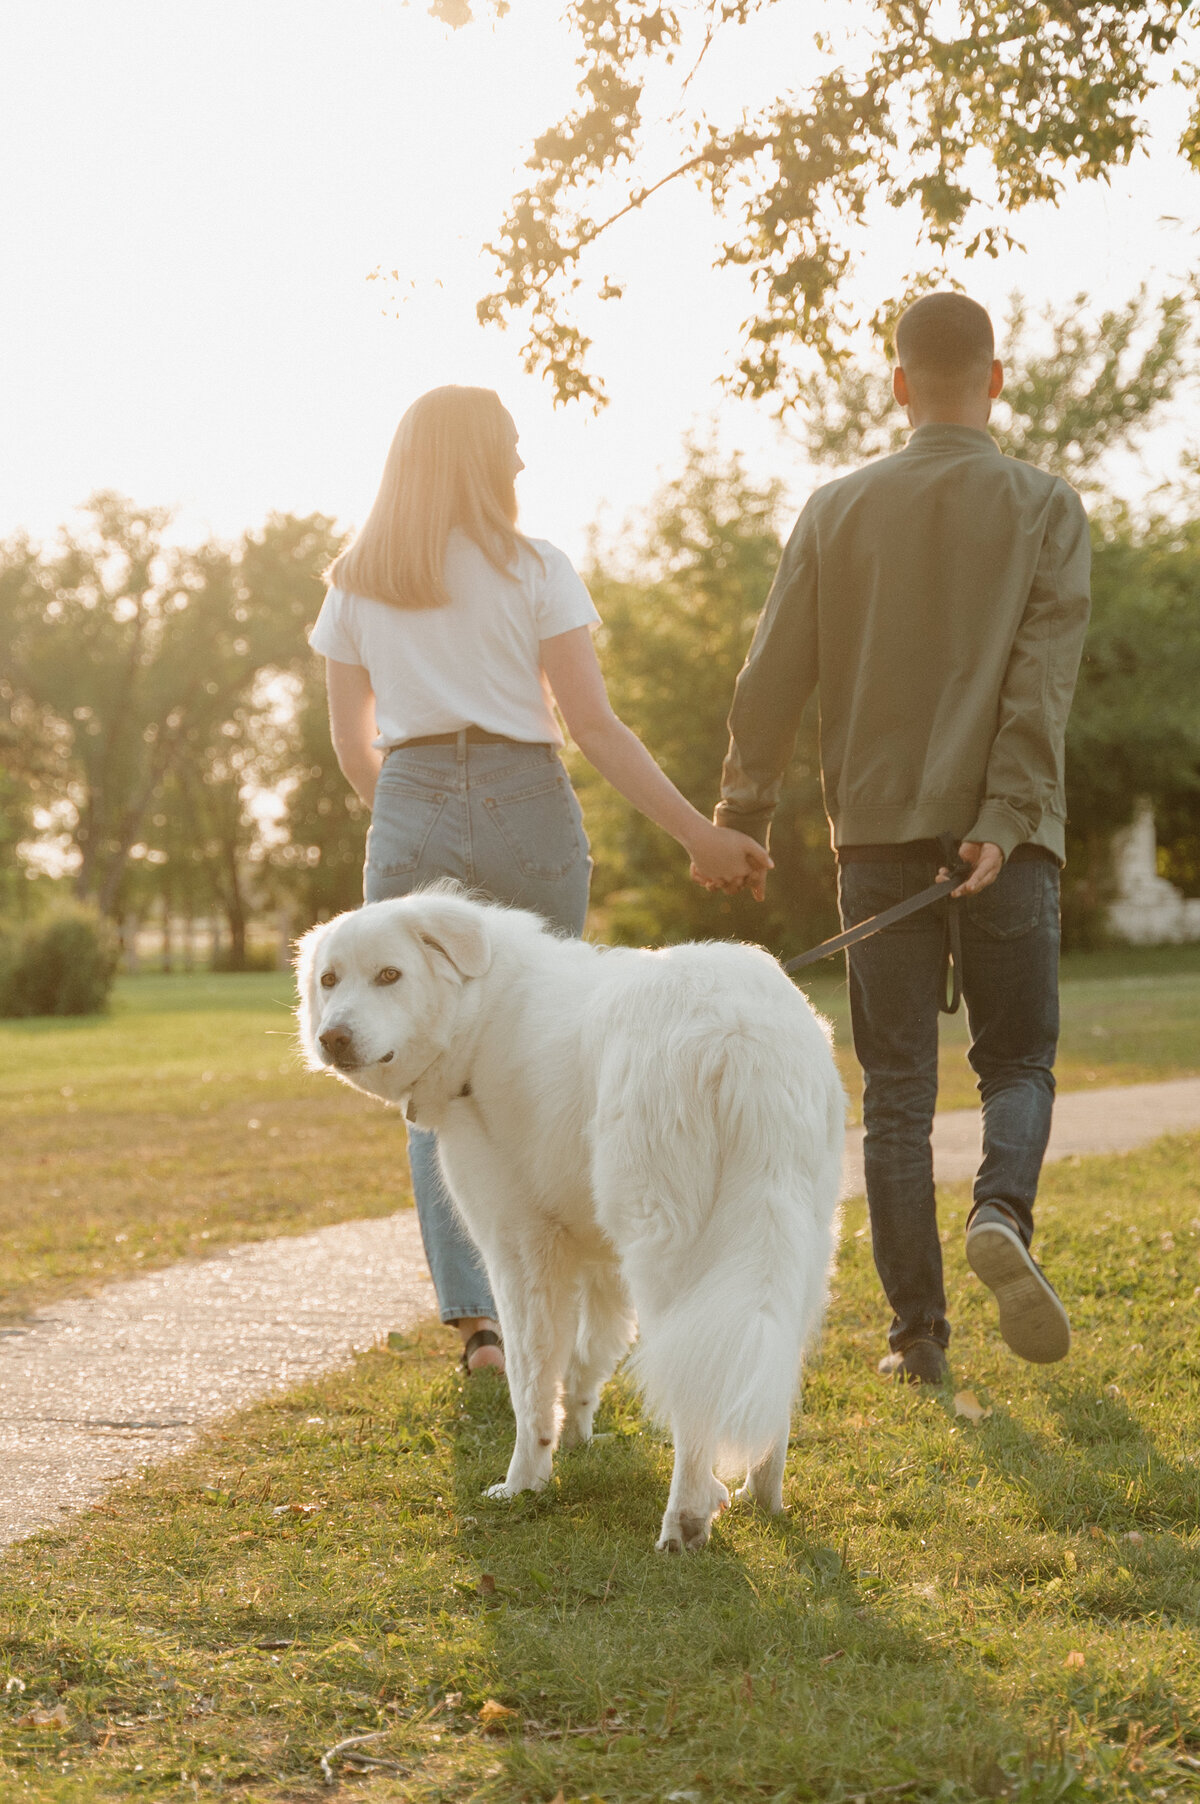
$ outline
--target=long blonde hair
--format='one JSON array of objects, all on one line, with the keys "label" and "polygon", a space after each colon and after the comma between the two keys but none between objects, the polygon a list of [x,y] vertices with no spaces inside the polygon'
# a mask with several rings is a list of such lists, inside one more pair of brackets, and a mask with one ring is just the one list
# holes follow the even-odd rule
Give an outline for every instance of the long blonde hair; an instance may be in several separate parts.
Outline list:
[{"label": "long blonde hair", "polygon": [[444,579],[444,558],[450,530],[460,528],[502,575],[512,572],[519,550],[529,544],[516,529],[517,508],[511,420],[494,390],[448,384],[425,393],[406,410],[392,441],[378,493],[366,521],[351,544],[334,561],[326,575],[331,586],[402,608],[431,608],[450,603]]}]

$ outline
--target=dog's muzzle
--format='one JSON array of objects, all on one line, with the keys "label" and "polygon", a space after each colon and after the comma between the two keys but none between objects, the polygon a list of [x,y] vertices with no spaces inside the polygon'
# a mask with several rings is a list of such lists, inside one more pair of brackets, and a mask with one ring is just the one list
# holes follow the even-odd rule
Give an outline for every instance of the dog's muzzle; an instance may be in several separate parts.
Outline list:
[{"label": "dog's muzzle", "polygon": [[367,1064],[385,1064],[392,1061],[393,1052],[389,1051],[376,1060],[365,1060],[356,1055],[354,1038],[350,1029],[342,1025],[335,1025],[318,1034],[318,1039],[327,1063],[343,1071],[357,1070]]}]

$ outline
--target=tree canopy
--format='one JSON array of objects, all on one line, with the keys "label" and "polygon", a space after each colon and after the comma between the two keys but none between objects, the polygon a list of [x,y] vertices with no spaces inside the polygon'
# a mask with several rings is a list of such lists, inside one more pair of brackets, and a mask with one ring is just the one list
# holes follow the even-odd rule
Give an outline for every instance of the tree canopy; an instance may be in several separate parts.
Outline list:
[{"label": "tree canopy", "polygon": [[[706,98],[705,70],[739,32],[782,22],[787,0],[568,0],[563,16],[578,45],[576,102],[533,143],[528,179],[491,244],[500,282],[478,305],[481,320],[526,322],[524,361],[549,377],[557,400],[604,400],[604,387],[573,309],[585,283],[605,301],[619,298],[623,285],[590,254],[618,222],[679,181],[695,183],[709,200],[721,235],[718,263],[748,270],[754,299],[730,382],[736,391],[789,407],[815,361],[835,367],[860,324],[856,293],[867,231],[885,208],[901,213],[913,243],[906,293],[944,282],[948,258],[996,257],[1016,245],[1014,221],[1033,202],[1056,202],[1069,182],[1105,180],[1147,141],[1153,95],[1178,82],[1190,95],[1177,151],[1200,169],[1200,88],[1191,54],[1198,34],[1182,0],[857,0],[849,26],[816,10],[803,80],[727,118]],[[472,0],[433,0],[430,10],[454,26],[470,22]],[[507,11],[507,0],[475,0],[475,10]]]}]

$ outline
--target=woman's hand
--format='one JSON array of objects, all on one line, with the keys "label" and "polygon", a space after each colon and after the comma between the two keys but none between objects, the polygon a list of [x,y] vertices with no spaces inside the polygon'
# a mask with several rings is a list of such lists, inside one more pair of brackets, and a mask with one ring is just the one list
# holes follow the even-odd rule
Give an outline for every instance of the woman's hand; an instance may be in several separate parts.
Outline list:
[{"label": "woman's hand", "polygon": [[736,830],[705,823],[704,830],[688,840],[687,849],[691,857],[691,876],[710,890],[718,889],[729,895],[748,888],[757,901],[764,900],[766,876],[774,864],[765,848],[752,838]]}]

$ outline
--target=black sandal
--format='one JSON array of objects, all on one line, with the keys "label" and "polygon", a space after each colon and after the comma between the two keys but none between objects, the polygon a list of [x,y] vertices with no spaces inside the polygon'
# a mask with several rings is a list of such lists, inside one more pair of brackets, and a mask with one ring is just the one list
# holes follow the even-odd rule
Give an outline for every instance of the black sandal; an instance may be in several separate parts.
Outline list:
[{"label": "black sandal", "polygon": [[[473,1376],[475,1371],[470,1365],[470,1360],[473,1353],[485,1347],[498,1347],[503,1353],[503,1342],[500,1334],[490,1329],[479,1329],[472,1334],[464,1344],[460,1362],[464,1371]],[[495,1366],[485,1366],[478,1370],[496,1370]]]}]

